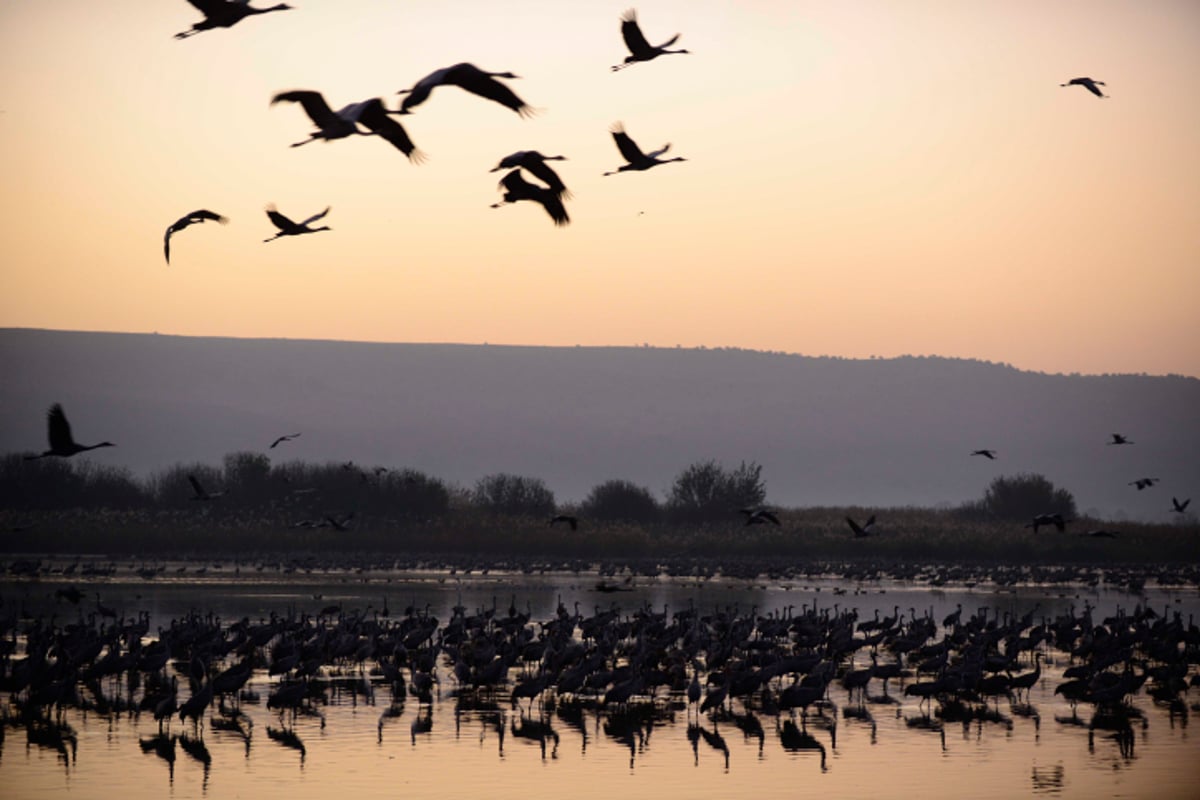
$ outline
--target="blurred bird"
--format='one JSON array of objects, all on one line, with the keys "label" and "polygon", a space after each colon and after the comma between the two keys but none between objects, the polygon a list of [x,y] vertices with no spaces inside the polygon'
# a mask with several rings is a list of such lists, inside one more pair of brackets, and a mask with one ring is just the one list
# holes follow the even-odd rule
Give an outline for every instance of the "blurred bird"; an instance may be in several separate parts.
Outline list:
[{"label": "blurred bird", "polygon": [[572,515],[560,514],[553,517],[549,520],[548,524],[552,526],[558,523],[566,523],[574,532],[578,527],[578,518]]},{"label": "blurred bird", "polygon": [[986,457],[989,460],[994,460],[996,457],[995,451],[988,449],[981,449],[979,450],[972,451],[971,456],[975,456],[977,455]]},{"label": "blurred bird", "polygon": [[502,201],[491,205],[492,208],[498,208],[506,204],[527,200],[539,202],[557,226],[566,226],[570,221],[559,193],[550,188],[531,183],[522,178],[518,168],[506,174],[498,184],[505,189]]},{"label": "blurred bird", "polygon": [[1153,485],[1161,480],[1160,478],[1142,478],[1128,483],[1128,485],[1136,486],[1137,490],[1140,491],[1153,486]]},{"label": "blurred bird", "polygon": [[273,449],[279,444],[290,441],[300,436],[299,432],[294,434],[280,436],[277,438],[270,444],[269,449]]},{"label": "blurred bird", "polygon": [[739,510],[745,517],[745,525],[749,526],[757,524],[773,524],[777,526],[781,524],[779,518],[772,512],[766,509],[754,509],[744,508]]},{"label": "blurred bird", "polygon": [[658,165],[675,161],[687,161],[682,157],[675,157],[668,159],[659,158],[671,148],[670,143],[665,144],[662,148],[648,153],[643,153],[636,143],[631,139],[625,131],[622,124],[618,122],[610,129],[619,151],[628,163],[620,166],[616,170],[602,173],[606,176],[613,175],[623,171],[642,171]]},{"label": "blurred bird", "polygon": [[1061,532],[1065,530],[1066,521],[1059,512],[1052,514],[1040,514],[1033,517],[1032,521],[1024,526],[1027,528],[1032,527],[1036,534],[1039,528],[1044,525],[1053,525],[1057,530]]},{"label": "blurred bird", "polygon": [[1121,445],[1132,444],[1135,443],[1127,439],[1124,435],[1117,433],[1112,433],[1112,440],[1107,443],[1109,445]]},{"label": "blurred bird", "polygon": [[169,226],[166,230],[164,238],[164,254],[168,265],[170,254],[169,242],[173,234],[182,230],[195,223],[202,223],[206,220],[213,220],[223,224],[229,222],[227,218],[209,210],[201,209],[192,212],[180,218]]},{"label": "blurred bird", "polygon": [[1173,496],[1172,501],[1173,507],[1170,511],[1180,513],[1184,513],[1187,507],[1190,503],[1190,498],[1186,499],[1181,502]]},{"label": "blurred bird", "polygon": [[406,114],[426,100],[434,88],[443,85],[454,85],[479,96],[499,103],[525,117],[534,114],[533,109],[497,78],[515,79],[519,77],[510,72],[487,72],[469,63],[459,63],[452,66],[434,71],[413,85],[412,89],[402,90],[397,93],[407,95],[402,102],[399,113]]},{"label": "blurred bird", "polygon": [[300,223],[296,223],[277,211],[274,206],[268,206],[266,213],[272,222],[280,230],[275,236],[264,240],[264,244],[284,236],[298,235],[323,231],[333,230],[327,226],[323,226],[316,228],[310,228],[309,224],[324,218],[332,208],[328,206],[325,210],[306,219]]},{"label": "blurred bird", "polygon": [[644,36],[637,21],[637,15],[635,9],[630,9],[622,15],[621,34],[631,54],[625,58],[623,63],[612,67],[612,71],[618,71],[638,62],[648,61],[664,54],[689,54],[687,49],[671,50],[665,49],[677,41],[680,35],[676,34],[659,46],[651,46]]},{"label": "blurred bird", "polygon": [[552,156],[546,156],[537,151],[518,151],[504,157],[495,168],[491,168],[491,172],[517,167],[525,169],[548,186],[553,191],[565,199],[570,199],[571,195],[558,175],[546,162],[552,160],[563,161],[567,160],[565,156],[560,155]]},{"label": "blurred bird", "polygon": [[[396,115],[403,112],[387,110],[380,98],[374,98],[348,105],[334,113],[320,92],[308,90],[293,90],[275,94],[271,101],[271,105],[281,102],[299,102],[309,118],[320,129],[310,134],[309,139],[290,145],[297,147],[319,139],[330,140],[356,135],[370,136],[375,135],[387,141],[402,152],[414,163],[420,163],[424,158],[400,123],[392,119],[390,115]],[[359,124],[367,128],[368,133],[359,129]]]},{"label": "blurred bird", "polygon": [[1075,85],[1082,86],[1095,95],[1102,98],[1107,97],[1098,87],[1106,84],[1101,81],[1096,81],[1088,77],[1080,77],[1072,79],[1066,83],[1059,85],[1065,87]]},{"label": "blurred bird", "polygon": [[249,0],[187,0],[191,5],[204,14],[205,19],[192,25],[190,30],[175,34],[174,38],[184,39],[204,31],[219,28],[229,28],[248,16],[283,10],[289,10],[293,8],[285,3],[265,8],[254,8],[249,5]]},{"label": "blurred bird", "polygon": [[116,446],[112,443],[107,441],[92,445],[81,445],[74,441],[69,424],[61,404],[56,403],[48,410],[47,419],[49,449],[38,455],[26,456],[24,460],[34,460],[49,456],[70,457],[79,453],[98,448]]},{"label": "blurred bird", "polygon": [[206,501],[215,499],[224,495],[225,491],[215,492],[211,493],[205,490],[198,480],[194,475],[190,474],[187,477],[194,491],[193,500]]},{"label": "blurred bird", "polygon": [[864,537],[869,536],[872,528],[876,521],[875,515],[871,515],[863,526],[857,524],[854,520],[849,517],[844,518],[854,532],[855,537]]}]

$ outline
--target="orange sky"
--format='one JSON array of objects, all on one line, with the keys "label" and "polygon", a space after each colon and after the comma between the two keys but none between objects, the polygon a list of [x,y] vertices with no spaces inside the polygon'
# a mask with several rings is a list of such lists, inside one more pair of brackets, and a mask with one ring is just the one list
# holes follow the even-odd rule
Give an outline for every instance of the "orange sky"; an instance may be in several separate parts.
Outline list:
[{"label": "orange sky", "polygon": [[[611,72],[626,53],[619,31],[620,3],[295,0],[295,7],[181,41],[171,38],[201,17],[187,2],[57,0],[0,5],[0,237],[4,280],[0,326],[276,337],[574,345],[629,344],[731,346],[846,356],[929,354],[984,358],[1040,371],[1200,373],[1200,6],[1195,3],[651,2],[637,6],[643,29],[654,44],[677,32],[691,53]],[[416,167],[384,142],[366,136],[290,149],[313,128],[298,105],[267,106],[275,91],[320,89],[334,107],[409,87],[425,74],[460,60],[521,75],[510,86],[540,112],[530,120],[452,87],[440,88],[402,124],[430,160]],[[570,227],[558,230],[534,203],[488,208],[501,197],[489,168],[518,148],[567,155],[558,171],[572,192]],[[667,143],[688,160],[644,172],[601,177],[622,163],[607,128],[619,119],[645,150]],[[274,231],[262,210],[269,201],[297,219],[331,205],[330,232],[262,244]],[[231,224],[193,226],[172,239],[172,265],[162,263],[162,232],[172,220],[197,207],[229,215]],[[1060,83],[1083,74],[1108,82],[1109,100]]]}]

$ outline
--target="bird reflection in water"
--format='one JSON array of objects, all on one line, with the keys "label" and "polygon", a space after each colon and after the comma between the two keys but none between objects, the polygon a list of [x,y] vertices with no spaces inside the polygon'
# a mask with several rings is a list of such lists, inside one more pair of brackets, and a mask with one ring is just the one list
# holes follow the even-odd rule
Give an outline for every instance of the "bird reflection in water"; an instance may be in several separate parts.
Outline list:
[{"label": "bird reflection in water", "polygon": [[511,722],[511,734],[517,738],[535,742],[540,746],[542,759],[546,759],[547,742],[552,740],[553,744],[550,754],[551,759],[557,759],[557,750],[560,739],[559,735],[545,718],[535,720],[523,714],[518,718],[513,718]]},{"label": "bird reflection in water", "polygon": [[169,783],[173,785],[174,767],[176,756],[176,736],[159,733],[151,737],[139,739],[139,744],[144,754],[153,753],[167,762],[169,771]]},{"label": "bird reflection in water", "polygon": [[794,721],[789,719],[784,721],[778,730],[781,744],[785,750],[796,753],[805,752],[818,752],[820,756],[820,767],[822,772],[828,772],[826,747],[805,729],[798,727]]},{"label": "bird reflection in water", "polygon": [[298,751],[300,755],[300,764],[303,768],[306,754],[306,748],[300,737],[291,730],[285,729],[278,729],[268,726],[267,730],[267,734],[270,739],[277,742],[281,745]]},{"label": "bird reflection in water", "polygon": [[415,747],[418,735],[428,735],[432,730],[433,726],[432,705],[420,705],[417,716],[413,720],[410,727],[410,734],[412,743]]}]

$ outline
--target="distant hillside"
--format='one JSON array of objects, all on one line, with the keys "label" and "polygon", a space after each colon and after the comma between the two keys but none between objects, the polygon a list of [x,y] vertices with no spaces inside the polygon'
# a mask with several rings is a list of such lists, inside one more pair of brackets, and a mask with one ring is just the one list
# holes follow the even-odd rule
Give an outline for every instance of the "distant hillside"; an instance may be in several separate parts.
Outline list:
[{"label": "distant hillside", "polygon": [[[0,452],[44,450],[46,408],[61,401],[81,442],[112,439],[119,447],[98,452],[94,459],[145,474],[177,462],[217,462],[235,450],[264,450],[277,435],[300,431],[304,435],[269,452],[272,458],[412,467],[467,487],[484,474],[503,471],[542,477],[562,501],[582,499],[597,482],[620,476],[663,494],[683,466],[709,457],[733,466],[743,459],[763,464],[770,502],[782,505],[934,505],[976,499],[995,475],[1035,471],[1073,492],[1082,511],[1167,521],[1171,495],[1200,498],[1200,380],[1183,377],[1046,375],[983,362],[938,358],[851,360],[730,350],[527,347],[235,339],[0,329]],[[1161,477],[1161,484],[1140,492],[1128,483],[1142,477]],[[1107,446],[1113,432],[1129,435],[1134,446]],[[998,450],[996,461],[967,455],[980,447]]]}]

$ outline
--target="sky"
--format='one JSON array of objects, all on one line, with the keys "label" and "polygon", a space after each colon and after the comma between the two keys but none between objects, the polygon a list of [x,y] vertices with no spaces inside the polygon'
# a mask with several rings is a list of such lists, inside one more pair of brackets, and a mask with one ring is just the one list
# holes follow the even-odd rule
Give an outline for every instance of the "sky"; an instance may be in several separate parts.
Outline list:
[{"label": "sky", "polygon": [[[646,38],[692,51],[611,72],[627,53],[619,32],[624,3],[294,0],[295,9],[248,18],[234,27],[174,40],[202,16],[185,1],[1,0],[0,16],[0,326],[221,336],[549,345],[729,346],[859,358],[911,354],[979,358],[1042,372],[1200,374],[1200,3],[1181,2],[648,2],[636,7]],[[291,89],[321,90],[332,107],[395,94],[429,73],[461,61],[522,76],[508,85],[538,111],[531,119],[453,87],[441,87],[401,123],[429,160],[416,166],[378,137],[359,137],[290,148],[314,129],[299,105],[268,105],[274,93]],[[569,227],[556,228],[540,206],[527,202],[496,208],[499,158],[525,148],[569,158],[555,166],[572,193]],[[608,129],[619,120],[645,151],[668,143],[686,162],[604,177],[622,162]],[[329,232],[262,243],[276,231],[262,211],[269,202],[296,220],[331,206]],[[198,207],[226,214],[231,223],[195,225],[173,236],[170,266],[161,253],[166,225]],[[1107,100],[1061,83],[1082,75],[1106,82]]]}]

